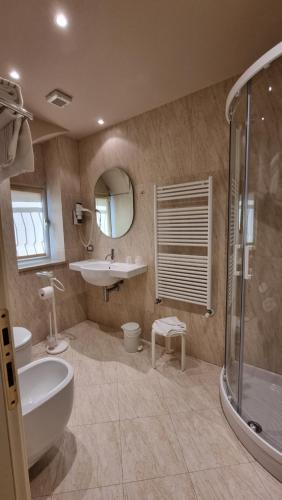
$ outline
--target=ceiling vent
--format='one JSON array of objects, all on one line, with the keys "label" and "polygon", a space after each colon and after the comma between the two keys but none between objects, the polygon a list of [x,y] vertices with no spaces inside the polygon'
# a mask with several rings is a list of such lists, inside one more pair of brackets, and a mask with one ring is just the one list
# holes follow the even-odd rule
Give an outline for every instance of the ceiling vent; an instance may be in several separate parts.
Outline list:
[{"label": "ceiling vent", "polygon": [[72,102],[72,97],[57,89],[55,89],[46,96],[46,100],[50,103],[56,105],[56,106],[61,108],[66,106],[67,105]]}]

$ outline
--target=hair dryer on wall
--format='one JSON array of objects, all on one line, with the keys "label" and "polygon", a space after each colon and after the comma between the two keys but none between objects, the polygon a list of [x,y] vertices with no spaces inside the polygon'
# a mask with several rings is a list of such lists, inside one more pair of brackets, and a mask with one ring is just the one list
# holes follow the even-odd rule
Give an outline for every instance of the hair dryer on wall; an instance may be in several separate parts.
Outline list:
[{"label": "hair dryer on wall", "polygon": [[91,215],[90,229],[89,238],[86,242],[80,232],[80,227],[79,230],[79,234],[80,240],[83,246],[86,248],[90,245],[92,241],[92,237],[94,221],[94,212],[91,210],[84,207],[83,207],[82,203],[78,202],[77,202],[73,210],[73,223],[76,225],[80,225],[84,223],[85,221],[85,213],[90,213]]},{"label": "hair dryer on wall", "polygon": [[73,210],[73,223],[76,225],[81,224],[86,221],[85,220],[84,213],[87,212],[91,214],[93,217],[93,212],[90,210],[84,207],[83,207],[82,203],[78,202],[77,202]]}]

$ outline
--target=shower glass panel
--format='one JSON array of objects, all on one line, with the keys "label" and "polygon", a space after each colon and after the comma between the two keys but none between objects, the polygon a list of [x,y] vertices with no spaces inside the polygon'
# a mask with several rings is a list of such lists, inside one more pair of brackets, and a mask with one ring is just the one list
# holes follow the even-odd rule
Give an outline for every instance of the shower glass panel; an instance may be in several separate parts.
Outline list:
[{"label": "shower glass panel", "polygon": [[[247,166],[247,174],[245,207],[247,219],[247,229],[245,233],[244,284],[243,348],[241,357],[242,371],[242,394],[241,415],[248,422],[253,421],[259,424],[260,435],[277,449],[282,451],[282,298],[282,129],[282,59],[280,58],[259,73],[252,79],[250,88],[249,155]],[[233,294],[236,298],[237,293],[233,286]]]},{"label": "shower glass panel", "polygon": [[282,483],[282,41],[264,54],[247,69],[230,90],[226,103],[226,117],[230,125],[230,153],[228,250],[227,273],[225,365],[221,375],[220,392],[224,414],[238,437],[255,458]]},{"label": "shower glass panel", "polygon": [[230,160],[229,195],[229,226],[228,259],[227,298],[227,318],[226,341],[226,358],[225,362],[226,374],[226,380],[229,390],[229,396],[234,407],[238,410],[239,398],[239,388],[241,329],[242,305],[242,279],[243,235],[243,203],[245,188],[246,131],[247,109],[247,87],[245,87],[233,107],[232,120],[230,127]]}]

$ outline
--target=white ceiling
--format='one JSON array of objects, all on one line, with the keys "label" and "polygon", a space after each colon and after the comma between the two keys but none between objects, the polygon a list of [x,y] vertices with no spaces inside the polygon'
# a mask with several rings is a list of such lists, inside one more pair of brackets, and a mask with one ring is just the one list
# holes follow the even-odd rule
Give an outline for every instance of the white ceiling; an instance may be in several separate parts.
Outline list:
[{"label": "white ceiling", "polygon": [[[263,53],[281,40],[282,0],[61,0],[1,0],[0,21],[0,76],[7,77],[10,70],[15,67],[20,73],[25,106],[41,119],[48,120],[68,129],[73,137],[83,137],[101,128],[96,123],[97,117],[104,117],[107,126],[116,123],[241,72]],[[58,88],[73,96],[73,103],[63,109],[58,109],[45,101],[45,97],[53,88]],[[69,27],[63,31],[52,22],[57,11],[63,11],[69,18]]]}]

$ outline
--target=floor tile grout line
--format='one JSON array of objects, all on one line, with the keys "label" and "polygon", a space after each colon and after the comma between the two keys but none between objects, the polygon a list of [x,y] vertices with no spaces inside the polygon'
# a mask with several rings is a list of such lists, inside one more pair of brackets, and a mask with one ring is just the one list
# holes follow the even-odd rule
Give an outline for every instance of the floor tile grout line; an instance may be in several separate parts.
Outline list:
[{"label": "floor tile grout line", "polygon": [[[264,490],[265,490],[267,494],[268,492],[268,491],[258,472],[257,468],[254,466],[257,464],[261,465],[258,463],[260,462],[254,461],[256,462],[250,462],[250,467],[251,465],[252,469],[256,469],[254,471],[257,478],[259,482],[262,486]],[[273,475],[272,478],[274,477]]]},{"label": "floor tile grout line", "polygon": [[125,481],[122,486],[126,486],[130,484],[146,483],[148,481],[154,481],[160,479],[165,479],[169,478],[182,476],[187,477],[187,472],[179,472],[179,474],[167,474],[163,476],[156,476],[148,478],[142,479],[137,479],[133,481]]},{"label": "floor tile grout line", "polygon": [[[168,474],[164,476],[158,476],[150,478],[138,480],[130,481],[123,483],[123,485],[124,487],[131,484],[145,483],[151,481],[160,480],[170,478],[176,478],[181,476],[186,477],[188,476],[191,483],[193,494],[194,492],[195,499],[193,500],[200,500],[196,494],[193,483],[189,476],[189,473],[185,472],[181,473],[175,474]],[[124,494],[124,500],[126,500],[126,496]],[[176,499],[172,499],[170,500],[174,500]]]},{"label": "floor tile grout line", "polygon": [[[54,493],[41,495],[40,496],[32,497],[32,499],[39,499],[51,496],[52,499],[59,495],[62,495],[70,493],[74,493],[92,491],[99,490],[116,486],[124,486],[137,483],[142,483],[150,481],[159,480],[157,479],[176,478],[182,476],[186,477],[191,475],[191,473],[184,472],[175,474],[158,475],[153,477],[142,479],[131,480],[118,483],[113,483],[101,486],[97,486],[90,488],[81,488],[77,489],[65,490],[61,492]],[[220,468],[232,467],[228,465],[229,466],[215,467]],[[212,470],[216,468],[207,469],[207,470]],[[201,470],[197,472],[202,472]]]},{"label": "floor tile grout line", "polygon": [[160,479],[176,477],[183,476],[187,476],[187,472],[179,472],[181,473],[172,474],[160,475],[148,478],[126,481],[122,484],[126,485],[138,483],[141,483],[153,480]]},{"label": "floor tile grout line", "polygon": [[[159,392],[155,390],[155,387],[150,386],[150,389],[160,401],[160,402],[163,407],[164,411],[160,413],[156,413],[151,415],[137,415],[133,417],[129,418],[120,418],[121,421],[130,420],[134,420],[132,419],[139,418],[156,417],[164,415],[168,415],[169,411],[169,409],[166,403],[165,399],[163,395],[163,391],[158,377],[156,380],[159,388]],[[120,387],[120,385],[122,386],[126,386],[126,383],[124,383],[118,382],[118,391]],[[138,382],[139,384],[143,386],[145,382]]]},{"label": "floor tile grout line", "polygon": [[[120,444],[120,458],[121,462],[122,480],[122,485],[124,482],[124,474],[123,459],[122,440],[121,422],[120,417],[120,408],[119,389],[119,385],[117,381],[117,391],[118,409],[118,413],[119,417],[118,424],[119,428]],[[124,491],[124,487],[123,490],[123,496],[125,499]]]},{"label": "floor tile grout line", "polygon": [[125,485],[123,482],[122,486],[123,492],[123,500],[126,500],[127,499],[127,495],[125,489]]},{"label": "floor tile grout line", "polygon": [[[239,463],[228,464],[216,465],[214,466],[201,469],[197,469],[192,471],[189,471],[189,474],[195,474],[212,470],[234,467],[247,466],[252,464],[255,462],[237,462]],[[256,461],[255,463],[257,463]]]},{"label": "floor tile grout line", "polygon": [[95,486],[91,488],[83,488],[67,490],[55,492],[56,493],[52,492],[49,494],[45,494],[40,496],[30,497],[33,499],[49,497],[51,497],[51,499],[55,498],[56,496],[69,494],[70,493],[77,493],[81,491],[85,491],[100,490],[104,488],[108,488],[118,486],[123,486],[123,482],[115,482],[117,483],[106,484],[108,485]]},{"label": "floor tile grout line", "polygon": [[[208,412],[212,409],[219,410],[218,406],[195,410],[191,408],[180,412],[170,410],[167,404],[167,398],[164,397],[164,390],[161,383],[161,378],[170,379],[156,370],[157,374],[156,380],[161,392],[157,393],[154,386],[152,390],[160,397],[161,401],[167,408],[167,412],[163,414],[157,415],[135,416],[137,417],[121,419],[120,406],[119,387],[126,384],[124,380],[119,380],[118,375],[118,369],[121,364],[138,371],[143,374],[143,370],[138,370],[138,367],[132,367],[121,358],[117,360],[115,359],[108,360],[103,354],[101,359],[97,360],[93,358],[98,364],[110,361],[116,363],[116,377],[113,381],[96,384],[90,383],[89,387],[93,386],[116,385],[117,391],[118,415],[118,419],[102,421],[96,421],[92,423],[69,426],[70,430],[77,427],[84,427],[112,423],[118,423],[119,439],[119,445],[122,477],[121,478],[121,483],[115,483],[108,485],[89,488],[91,490],[97,490],[101,488],[119,485],[122,485],[123,495],[125,499],[125,485],[132,483],[136,483],[169,477],[173,476],[188,475],[192,483],[193,491],[196,498],[198,498],[192,480],[191,475],[207,471],[231,467],[236,467],[249,465],[255,469],[256,460],[246,456],[247,462],[240,462],[231,464],[221,465],[190,471],[186,462],[182,446],[172,418],[174,414],[185,413],[190,411],[195,413]],[[186,472],[175,474],[158,475],[153,477],[137,480],[125,481],[124,477],[123,462],[121,427],[121,422],[147,418],[163,417],[168,416],[172,425],[173,433],[176,437],[181,453]],[[71,492],[83,491],[88,489],[79,488],[81,490],[70,490],[59,493],[51,493],[51,496]],[[257,471],[255,471],[264,490],[264,484]],[[210,367],[206,366],[206,368],[202,367],[201,376]],[[195,387],[204,386],[204,382],[200,384],[191,385],[190,387]],[[144,384],[143,380],[138,381],[137,383]],[[43,498],[47,495],[42,495],[37,498]],[[148,359],[144,357],[144,363]],[[237,441],[240,442],[235,434],[235,436]],[[208,385],[218,385],[214,383]]]},{"label": "floor tile grout line", "polygon": [[87,427],[97,425],[106,424],[110,424],[115,423],[119,421],[118,417],[117,419],[101,421],[97,421],[90,423],[79,424],[69,425],[68,423],[67,428],[70,430],[74,428],[81,427]]},{"label": "floor tile grout line", "polygon": [[[185,467],[186,465],[187,472],[189,476],[194,473],[207,471],[208,470],[219,469],[224,467],[241,466],[247,465],[253,463],[251,462],[239,462],[236,464],[220,465],[203,469],[199,469],[191,471],[190,470],[187,463],[185,459],[184,452],[176,430],[175,426],[173,422],[172,416],[170,413],[170,417],[174,431],[176,435],[178,442],[183,456]],[[193,484],[193,489],[195,493],[196,498],[198,498],[195,489]],[[197,411],[191,410],[195,413],[197,413]],[[191,480],[192,482],[192,477]]]},{"label": "floor tile grout line", "polygon": [[[190,475],[190,472],[188,468],[184,454],[184,452],[177,433],[172,417],[173,413],[170,409],[168,404],[167,403],[167,399],[170,399],[165,397],[165,395],[163,387],[160,380],[160,386],[162,393],[164,401],[167,407],[169,416],[172,426],[175,435],[182,455],[184,465],[187,471],[187,474]],[[198,498],[193,483],[192,485],[193,491],[196,499]],[[190,406],[189,411],[195,411]],[[198,384],[202,386],[204,384]],[[160,374],[158,371],[159,376],[160,378]],[[188,405],[189,407],[189,402]],[[181,412],[176,412],[179,413]]]},{"label": "floor tile grout line", "polygon": [[[236,467],[242,467],[249,466],[253,468],[254,464],[254,462],[249,462],[247,463],[241,463],[229,465],[224,465],[213,467],[207,469],[203,469],[195,471],[189,473],[193,487],[194,488],[193,476],[197,474],[204,473],[210,471],[221,469],[226,469]],[[267,495],[268,491],[264,483],[256,470],[254,472],[258,482]],[[196,497],[198,500],[198,497],[196,493]],[[255,461],[255,463],[259,463],[257,462]],[[265,498],[267,498],[266,495]]]},{"label": "floor tile grout line", "polygon": [[142,479],[131,480],[125,481],[121,484],[126,485],[134,483],[140,483],[144,482],[149,481],[160,479],[164,479],[169,477],[182,476],[182,475],[187,476],[188,473],[186,472],[182,472],[184,473],[170,474],[156,475],[152,476]]},{"label": "floor tile grout line", "polygon": [[[178,443],[180,448],[183,459],[184,464],[186,468],[188,476],[190,477],[190,475],[187,463],[185,458],[183,449],[180,442],[175,426],[173,422],[172,416],[173,415],[169,414],[169,418],[170,418],[173,429]],[[193,491],[195,496],[195,500],[199,499],[198,498],[198,494],[197,496],[192,479],[190,479]]]},{"label": "floor tile grout line", "polygon": [[[187,471],[186,471],[182,473],[180,472],[177,474],[160,474],[148,477],[149,478],[146,478],[138,480],[139,479],[131,480],[125,480],[123,475],[123,484],[127,484],[136,482],[149,480],[154,479],[160,479],[166,477],[183,475],[187,474]],[[142,419],[147,418],[157,418],[154,416],[152,417],[139,417],[131,419],[128,419],[129,421]],[[185,467],[185,469],[187,469],[185,461],[183,456],[183,463]],[[170,415],[168,414],[164,414],[169,418],[170,418]],[[181,456],[182,454],[182,449],[180,446]],[[174,427],[173,429],[173,433],[175,434]],[[160,417],[164,416],[165,415],[160,415]],[[178,441],[177,435],[176,437],[177,441]]]},{"label": "floor tile grout line", "polygon": [[170,413],[169,416],[174,433],[176,437],[177,443],[178,441],[179,448],[180,448],[183,460],[183,462],[188,473],[189,473],[188,467],[186,461],[184,454],[184,452],[181,444],[177,433],[176,430],[175,426],[173,422],[172,416]]}]

